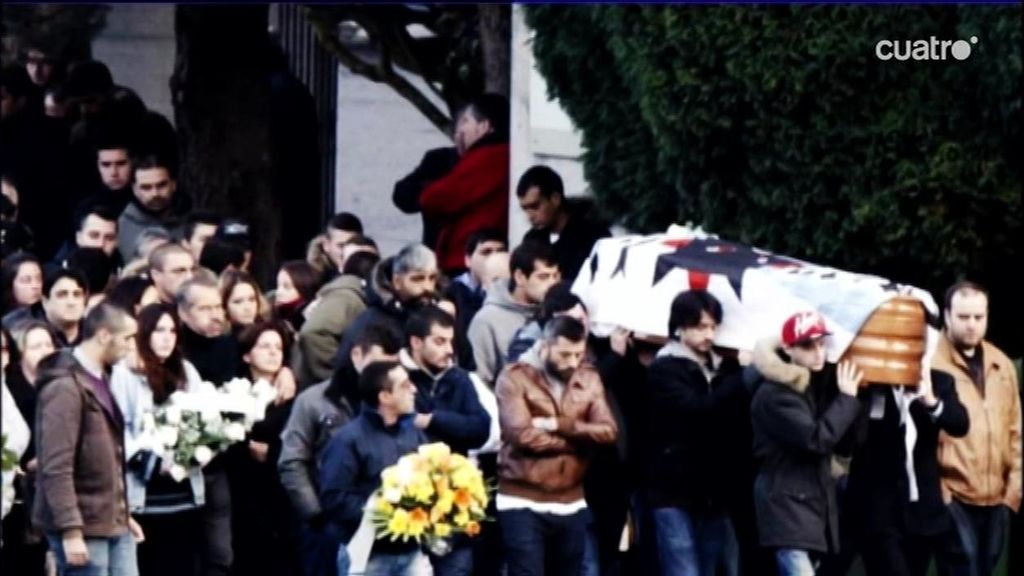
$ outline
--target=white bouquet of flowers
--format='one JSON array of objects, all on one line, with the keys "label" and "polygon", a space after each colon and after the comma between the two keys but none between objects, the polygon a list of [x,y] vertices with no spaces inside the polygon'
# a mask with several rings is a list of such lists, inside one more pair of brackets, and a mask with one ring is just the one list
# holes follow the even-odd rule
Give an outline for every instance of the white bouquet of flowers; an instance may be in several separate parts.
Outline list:
[{"label": "white bouquet of flowers", "polygon": [[267,406],[276,396],[276,389],[263,379],[253,383],[243,378],[235,378],[218,389],[211,383],[203,381],[195,391],[177,391],[170,396],[166,404],[144,417],[142,432],[150,437],[153,451],[163,455],[165,462],[170,463],[169,474],[178,482],[187,477],[189,466],[204,466],[219,453],[224,451],[232,444],[243,440],[254,423],[263,419]]}]

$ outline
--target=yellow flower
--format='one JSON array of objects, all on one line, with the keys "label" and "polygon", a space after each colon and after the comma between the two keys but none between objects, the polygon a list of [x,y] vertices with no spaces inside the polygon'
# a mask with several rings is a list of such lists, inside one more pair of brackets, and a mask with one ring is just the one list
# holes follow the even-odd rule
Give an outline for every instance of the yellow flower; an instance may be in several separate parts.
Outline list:
[{"label": "yellow flower", "polygon": [[448,537],[451,533],[452,529],[450,525],[445,523],[436,523],[433,527],[433,531],[435,536],[442,538]]},{"label": "yellow flower", "polygon": [[398,468],[395,466],[388,466],[381,474],[383,488],[396,488],[400,486]]},{"label": "yellow flower", "polygon": [[392,540],[396,539],[399,536],[405,535],[409,527],[409,513],[405,510],[400,508],[395,510],[387,525],[387,532],[392,535]]},{"label": "yellow flower", "polygon": [[408,535],[417,538],[423,535],[429,523],[429,517],[427,512],[422,508],[415,508],[409,515],[408,529],[407,531]]},{"label": "yellow flower", "polygon": [[457,454],[452,454],[448,461],[448,466],[451,471],[466,467],[473,467],[471,461],[464,456],[456,453]]},{"label": "yellow flower", "polygon": [[454,519],[454,523],[459,527],[464,527],[470,522],[470,518],[468,512],[464,510],[460,510],[455,516]]},{"label": "yellow flower", "polygon": [[469,491],[463,488],[458,490],[455,492],[454,503],[460,510],[464,510],[468,508],[472,503],[472,497]]},{"label": "yellow flower", "polygon": [[462,467],[456,468],[451,475],[451,483],[453,487],[460,488],[468,487],[474,483],[479,481],[480,475],[479,471],[475,469],[471,466],[467,465]]},{"label": "yellow flower", "polygon": [[430,444],[421,445],[418,450],[418,454],[428,460],[432,466],[442,466],[446,465],[451,454],[450,448],[444,443],[438,442]]},{"label": "yellow flower", "polygon": [[408,495],[420,502],[429,503],[435,495],[433,484],[428,477],[409,484],[407,491]]},{"label": "yellow flower", "polygon": [[377,510],[386,514],[391,514],[394,510],[394,508],[390,502],[386,499],[382,497],[377,497]]},{"label": "yellow flower", "polygon": [[479,534],[481,530],[481,525],[477,522],[469,522],[465,528],[465,533],[470,536],[475,536]]}]

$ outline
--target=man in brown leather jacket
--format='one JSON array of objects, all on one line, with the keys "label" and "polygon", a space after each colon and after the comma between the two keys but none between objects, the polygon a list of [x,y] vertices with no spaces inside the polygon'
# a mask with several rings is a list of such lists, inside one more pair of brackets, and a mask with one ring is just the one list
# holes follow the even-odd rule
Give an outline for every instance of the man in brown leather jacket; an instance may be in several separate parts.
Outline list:
[{"label": "man in brown leather jacket", "polygon": [[947,291],[944,304],[945,330],[932,360],[932,368],[952,375],[955,380],[956,392],[969,415],[970,427],[966,437],[955,438],[945,433],[940,434],[938,454],[943,494],[955,526],[939,556],[940,574],[985,576],[993,573],[1003,547],[1010,514],[1019,510],[1022,494],[1021,434],[1022,420],[1016,369],[1004,353],[984,339],[987,328],[988,296],[983,287],[967,282],[959,282]]},{"label": "man in brown leather jacket", "polygon": [[499,377],[496,388],[503,446],[499,458],[499,484],[496,505],[505,544],[509,576],[529,574],[579,574],[582,565],[588,513],[583,491],[583,479],[588,463],[587,449],[596,444],[612,444],[618,435],[617,426],[605,398],[604,388],[596,369],[583,364],[586,347],[586,328],[577,320],[563,315],[548,322],[541,340],[515,363],[507,366]]}]

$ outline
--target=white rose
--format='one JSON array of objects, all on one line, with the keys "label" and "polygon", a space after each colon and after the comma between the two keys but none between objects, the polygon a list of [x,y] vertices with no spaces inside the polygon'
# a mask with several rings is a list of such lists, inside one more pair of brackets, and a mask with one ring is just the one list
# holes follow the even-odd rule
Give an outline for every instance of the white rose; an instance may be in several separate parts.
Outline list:
[{"label": "white rose", "polygon": [[158,432],[160,440],[165,446],[172,447],[177,443],[179,432],[177,428],[172,426],[162,426]]},{"label": "white rose", "polygon": [[185,479],[188,475],[188,473],[184,466],[176,463],[172,465],[169,471],[170,476],[174,479],[175,482],[180,482]]},{"label": "white rose", "polygon": [[393,504],[397,504],[401,499],[402,491],[397,488],[389,488],[383,491],[383,498],[387,501]]},{"label": "white rose", "polygon": [[260,403],[265,404],[275,399],[277,395],[277,391],[271,383],[263,379],[259,379],[253,384],[251,393]]},{"label": "white rose", "polygon": [[212,383],[208,381],[201,381],[196,389],[196,393],[204,395],[216,394],[217,392],[216,386]]},{"label": "white rose", "polygon": [[213,458],[214,454],[212,450],[207,446],[201,445],[196,447],[193,456],[196,461],[200,466],[204,466]]},{"label": "white rose", "polygon": [[165,420],[168,424],[175,425],[179,424],[181,420],[182,412],[180,408],[174,405],[166,406],[164,413]]},{"label": "white rose", "polygon": [[251,383],[247,379],[241,378],[235,378],[224,384],[223,389],[226,393],[233,395],[245,395],[249,394],[252,387]]},{"label": "white rose", "polygon": [[219,411],[213,410],[203,410],[200,414],[202,422],[209,427],[215,426],[221,422],[221,415]]},{"label": "white rose", "polygon": [[245,438],[246,431],[244,426],[237,422],[230,422],[224,428],[224,433],[225,437],[234,442],[240,441]]}]

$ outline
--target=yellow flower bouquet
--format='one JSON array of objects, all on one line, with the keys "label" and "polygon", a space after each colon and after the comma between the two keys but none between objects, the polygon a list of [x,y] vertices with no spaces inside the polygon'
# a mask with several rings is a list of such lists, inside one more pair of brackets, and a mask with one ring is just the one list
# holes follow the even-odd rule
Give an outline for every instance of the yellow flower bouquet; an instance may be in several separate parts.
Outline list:
[{"label": "yellow flower bouquet", "polygon": [[382,483],[370,503],[371,515],[377,538],[407,541],[411,539],[426,545],[435,553],[442,554],[449,550],[449,539],[455,534],[462,533],[472,537],[479,535],[489,498],[488,489],[481,472],[473,462],[464,456],[452,452],[446,444],[440,442],[420,446],[417,452],[408,454],[399,459],[398,463],[387,468],[381,474]]}]

